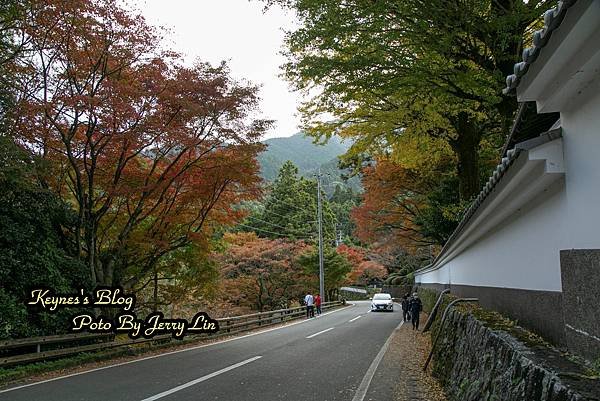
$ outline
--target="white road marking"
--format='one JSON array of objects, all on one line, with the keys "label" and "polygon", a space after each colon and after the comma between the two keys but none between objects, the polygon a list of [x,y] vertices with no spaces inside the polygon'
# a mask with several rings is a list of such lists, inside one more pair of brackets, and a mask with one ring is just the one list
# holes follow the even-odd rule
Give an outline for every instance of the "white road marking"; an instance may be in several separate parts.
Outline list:
[{"label": "white road marking", "polygon": [[309,339],[334,329],[334,327],[333,327],[326,329],[311,335],[305,338]]},{"label": "white road marking", "polygon": [[349,319],[349,323],[353,322],[362,317],[362,315],[360,315],[350,320]]},{"label": "white road marking", "polygon": [[388,348],[392,338],[395,332],[401,327],[404,322],[402,321],[392,332],[385,343],[382,347],[369,367],[358,388],[352,401],[363,401],[365,397],[368,390],[370,384],[379,364],[383,358]]},{"label": "white road marking", "polygon": [[[219,341],[208,344],[204,344],[192,347],[163,353],[137,359],[114,364],[79,372],[31,383],[0,390],[0,394],[36,385],[63,379],[102,370],[129,364],[143,361],[173,354],[195,350],[200,348],[209,347],[261,334],[293,326],[299,324],[307,323],[312,320],[306,319],[281,326],[272,328],[241,336]],[[346,308],[342,308],[321,314],[321,316],[332,314],[341,311],[346,310]],[[349,303],[350,307],[354,307],[356,304]]]},{"label": "white road marking", "polygon": [[262,358],[262,356],[257,356],[235,364],[199,378],[183,384],[168,390],[147,398],[146,398],[141,401],[154,401],[167,396],[184,389],[212,378],[219,375],[247,364]]},{"label": "white road marking", "polygon": [[565,325],[565,326],[570,329],[578,333],[586,336],[596,340],[600,342],[600,338],[593,335],[582,330],[576,328],[568,324]]},{"label": "white road marking", "polygon": [[369,313],[373,310],[368,310],[367,313]]}]

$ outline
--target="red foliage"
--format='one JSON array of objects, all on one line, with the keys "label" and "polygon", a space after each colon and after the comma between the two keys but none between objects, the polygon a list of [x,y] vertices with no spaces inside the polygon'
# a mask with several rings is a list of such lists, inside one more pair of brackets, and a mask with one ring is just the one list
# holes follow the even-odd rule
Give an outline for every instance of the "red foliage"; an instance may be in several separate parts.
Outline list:
[{"label": "red foliage", "polygon": [[352,211],[352,217],[356,224],[355,234],[362,242],[379,245],[383,242],[392,242],[400,245],[405,248],[411,248],[422,241],[422,237],[415,228],[414,220],[418,214],[419,205],[415,200],[421,191],[422,182],[416,173],[390,161],[378,160],[376,166],[367,168],[363,172],[363,184],[364,190],[362,203]]},{"label": "red foliage", "polygon": [[352,247],[342,244],[337,249],[338,253],[343,254],[349,260],[352,265],[352,270],[348,276],[347,280],[348,284],[356,284],[365,285],[372,279],[382,279],[386,277],[388,273],[386,268],[379,263],[368,259],[366,250],[362,248]]},{"label": "red foliage", "polygon": [[357,266],[361,263],[366,259],[366,252],[363,248],[353,247],[349,246],[345,244],[342,244],[337,247],[337,252],[343,254],[353,266]]},{"label": "red foliage", "polygon": [[54,172],[43,181],[73,204],[78,216],[77,247],[89,266],[94,283],[111,285],[118,276],[126,287],[134,285],[156,266],[161,257],[192,242],[206,244],[212,227],[236,222],[241,216],[231,205],[257,196],[259,179],[255,157],[262,148],[259,138],[271,122],[251,118],[258,101],[257,87],[233,81],[225,64],[215,68],[202,62],[188,68],[178,64],[178,54],[161,50],[159,32],[148,26],[141,16],[131,14],[110,0],[34,1],[22,27],[28,48],[12,67],[17,76],[19,114],[14,129],[21,143],[49,164]]},{"label": "red foliage", "polygon": [[225,253],[214,256],[221,267],[222,288],[221,292],[227,303],[232,306],[258,310],[275,309],[289,307],[291,303],[303,297],[310,285],[312,278],[305,273],[303,268],[295,263],[298,256],[308,251],[311,247],[302,241],[274,240],[259,238],[253,233],[226,234],[224,239],[229,245]]},{"label": "red foliage", "polygon": [[388,273],[384,266],[374,261],[364,261],[359,264],[358,268],[352,271],[351,275],[351,279],[355,281],[363,284],[367,284],[371,279],[382,279],[386,277]]}]

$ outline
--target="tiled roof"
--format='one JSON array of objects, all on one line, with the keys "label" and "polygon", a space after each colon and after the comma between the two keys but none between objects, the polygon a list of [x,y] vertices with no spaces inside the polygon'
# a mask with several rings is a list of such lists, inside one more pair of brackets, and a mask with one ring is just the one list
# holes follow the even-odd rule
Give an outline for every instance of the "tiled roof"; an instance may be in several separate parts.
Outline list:
[{"label": "tiled roof", "polygon": [[526,73],[531,65],[538,57],[542,49],[548,42],[553,32],[559,27],[563,20],[568,9],[575,4],[577,0],[566,0],[559,1],[557,6],[549,10],[544,13],[544,28],[533,33],[533,46],[525,49],[522,54],[522,61],[514,65],[514,74],[510,75],[506,78],[506,88],[502,89],[504,94],[514,94],[519,84],[521,79]]},{"label": "tiled roof", "polygon": [[431,265],[425,267],[416,271],[418,273],[432,268],[443,255],[451,248],[480,207],[486,200],[521,153],[542,144],[556,139],[562,137],[562,129],[558,127],[534,138],[520,143],[506,152],[506,156],[502,158],[500,162],[486,184],[472,203],[469,208],[465,211],[459,224],[444,245],[441,251]]},{"label": "tiled roof", "polygon": [[560,113],[556,112],[548,113],[537,113],[536,102],[532,101],[529,101],[520,103],[513,125],[504,145],[501,154],[504,158],[509,149],[513,148],[516,144],[538,136],[550,129],[560,117]]},{"label": "tiled roof", "polygon": [[459,224],[447,242],[447,244],[454,241],[453,240],[457,237],[479,207],[492,191],[518,156],[523,149],[518,148],[513,148],[508,151],[505,158],[503,157],[486,184],[464,214]]},{"label": "tiled roof", "polygon": [[518,144],[513,148],[507,151],[506,156],[502,158],[486,184],[464,214],[460,223],[447,242],[450,243],[462,230],[481,205],[496,186],[509,168],[517,158],[521,152],[558,138],[562,136],[562,131],[560,126],[537,137]]},{"label": "tiled roof", "polygon": [[441,258],[456,240],[477,210],[492,191],[522,151],[522,149],[514,148],[507,152],[506,157],[503,157],[493,173],[490,177],[487,183],[480,192],[476,199],[471,204],[469,208],[465,211],[459,224],[444,245],[443,249],[441,251],[437,256],[433,263],[416,271],[418,273],[429,269],[435,265],[437,261]]}]

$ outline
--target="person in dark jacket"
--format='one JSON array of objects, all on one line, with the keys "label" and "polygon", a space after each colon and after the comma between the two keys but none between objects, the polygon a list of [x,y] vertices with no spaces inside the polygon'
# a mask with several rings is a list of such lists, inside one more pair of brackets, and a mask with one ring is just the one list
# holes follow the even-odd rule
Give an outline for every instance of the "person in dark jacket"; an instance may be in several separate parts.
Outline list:
[{"label": "person in dark jacket", "polygon": [[409,302],[409,295],[407,292],[402,298],[401,305],[403,313],[403,322],[410,321]]},{"label": "person in dark jacket", "polygon": [[414,293],[409,303],[409,308],[413,329],[419,330],[419,323],[420,313],[422,310],[422,303],[417,293]]}]

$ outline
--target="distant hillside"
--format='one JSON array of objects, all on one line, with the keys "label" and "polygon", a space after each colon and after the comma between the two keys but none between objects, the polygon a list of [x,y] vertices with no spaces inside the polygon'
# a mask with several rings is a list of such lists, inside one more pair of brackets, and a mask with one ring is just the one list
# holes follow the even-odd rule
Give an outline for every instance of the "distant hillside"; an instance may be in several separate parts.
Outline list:
[{"label": "distant hillside", "polygon": [[[269,147],[259,156],[259,160],[261,167],[261,176],[268,181],[274,180],[277,176],[279,170],[285,161],[290,160],[297,166],[301,175],[307,177],[312,176],[320,166],[323,173],[328,173],[331,175],[323,180],[326,184],[342,182],[341,175],[344,172],[337,168],[337,157],[345,153],[351,144],[342,142],[339,138],[335,137],[331,138],[326,145],[316,145],[312,143],[312,138],[306,137],[301,132],[290,137],[274,138],[263,141]],[[360,189],[360,182],[356,177],[344,183],[356,190]],[[331,193],[334,188],[326,188],[327,192]]]}]

